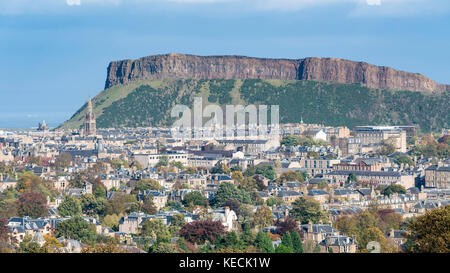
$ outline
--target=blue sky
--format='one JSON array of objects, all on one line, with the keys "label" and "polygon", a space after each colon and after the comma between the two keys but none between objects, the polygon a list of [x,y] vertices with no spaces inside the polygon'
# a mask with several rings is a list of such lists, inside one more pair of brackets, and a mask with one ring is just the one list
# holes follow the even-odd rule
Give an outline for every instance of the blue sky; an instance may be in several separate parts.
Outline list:
[{"label": "blue sky", "polygon": [[172,52],[204,55],[229,54],[279,58],[331,57],[362,61],[423,74],[439,82],[450,83],[450,1],[446,0],[127,0],[0,0],[0,128],[37,126],[38,121],[45,120],[53,127],[66,120],[85,102],[89,95],[94,96],[103,89],[106,76],[106,67],[110,61]]}]

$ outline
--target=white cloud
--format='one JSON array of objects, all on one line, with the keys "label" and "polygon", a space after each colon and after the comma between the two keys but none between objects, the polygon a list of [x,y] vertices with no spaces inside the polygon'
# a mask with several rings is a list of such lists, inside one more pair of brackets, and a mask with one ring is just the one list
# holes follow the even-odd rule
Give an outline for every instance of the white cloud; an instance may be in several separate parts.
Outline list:
[{"label": "white cloud", "polygon": [[80,6],[81,4],[81,0],[66,0],[67,5],[72,6]]},{"label": "white cloud", "polygon": [[381,5],[381,0],[367,0],[367,4],[371,6],[378,5],[378,6]]}]

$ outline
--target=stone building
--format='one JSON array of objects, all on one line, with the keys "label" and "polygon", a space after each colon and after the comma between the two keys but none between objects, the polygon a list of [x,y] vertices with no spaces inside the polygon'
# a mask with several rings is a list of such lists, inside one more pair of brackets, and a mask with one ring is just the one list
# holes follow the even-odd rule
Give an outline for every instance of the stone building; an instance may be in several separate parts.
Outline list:
[{"label": "stone building", "polygon": [[436,164],[431,166],[426,169],[425,170],[425,183],[426,187],[431,187],[443,189],[448,188],[450,188],[450,166],[445,166],[440,164]]}]

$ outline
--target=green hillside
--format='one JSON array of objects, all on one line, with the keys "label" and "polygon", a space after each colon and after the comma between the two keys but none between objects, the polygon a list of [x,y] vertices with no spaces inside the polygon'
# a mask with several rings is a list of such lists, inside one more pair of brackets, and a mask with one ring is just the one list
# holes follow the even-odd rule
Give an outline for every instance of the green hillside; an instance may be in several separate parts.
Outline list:
[{"label": "green hillside", "polygon": [[[302,117],[305,123],[318,123],[335,126],[344,125],[350,127],[357,125],[382,125],[386,124],[397,125],[405,125],[418,124],[423,131],[438,130],[445,127],[449,127],[450,118],[448,109],[450,93],[434,94],[426,94],[418,92],[404,91],[377,90],[364,87],[357,84],[346,84],[330,82],[266,80],[255,79],[239,80],[198,80],[188,79],[184,80],[166,79],[135,82],[125,85],[115,86],[103,91],[93,99],[94,111],[97,117],[97,128],[163,126],[170,125],[173,121],[170,117],[170,111],[175,104],[183,104],[192,106],[194,96],[202,96],[204,102],[222,104],[263,104],[280,106],[280,121],[283,123],[300,122]],[[86,104],[70,119],[60,126],[60,128],[80,128],[84,117]]]}]

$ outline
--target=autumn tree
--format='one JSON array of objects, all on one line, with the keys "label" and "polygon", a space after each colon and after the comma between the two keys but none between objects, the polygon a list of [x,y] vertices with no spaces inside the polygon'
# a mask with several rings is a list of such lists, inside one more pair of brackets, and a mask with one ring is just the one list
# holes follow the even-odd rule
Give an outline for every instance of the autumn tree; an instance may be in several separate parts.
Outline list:
[{"label": "autumn tree", "polygon": [[54,164],[56,168],[65,168],[69,167],[72,161],[72,157],[70,153],[64,152],[63,152],[59,154],[57,158],[56,156],[55,162]]},{"label": "autumn tree", "polygon": [[196,221],[189,223],[185,224],[180,230],[179,234],[188,241],[192,243],[202,244],[208,241],[214,243],[219,236],[225,234],[225,229],[223,225],[220,221]]},{"label": "autumn tree", "polygon": [[425,214],[418,217],[408,225],[408,230],[409,234],[408,239],[410,247],[409,246],[409,251],[419,253],[450,253],[450,206],[445,206],[429,211]]},{"label": "autumn tree", "polygon": [[278,179],[276,180],[281,183],[292,181],[304,182],[304,178],[301,172],[292,171],[288,171],[283,173],[282,173]]},{"label": "autumn tree", "polygon": [[211,173],[214,174],[230,174],[231,171],[228,166],[224,163],[219,162],[211,169]]},{"label": "autumn tree", "polygon": [[137,181],[137,182],[133,192],[136,192],[150,190],[156,190],[158,191],[162,189],[162,188],[159,182],[153,179],[144,179]]},{"label": "autumn tree", "polygon": [[278,219],[276,223],[277,229],[277,233],[281,235],[282,235],[287,232],[291,232],[295,231],[299,232],[299,225],[296,219],[291,217],[288,217],[284,219]]},{"label": "autumn tree", "polygon": [[254,219],[253,221],[255,226],[260,228],[261,230],[264,226],[265,227],[269,226],[273,224],[273,216],[272,212],[269,207],[268,207],[264,205],[257,209],[253,218]]},{"label": "autumn tree", "polygon": [[18,201],[18,212],[19,216],[29,216],[33,218],[37,218],[47,216],[48,214],[47,200],[43,194],[38,192],[27,192],[20,195]]},{"label": "autumn tree", "polygon": [[140,233],[144,236],[154,236],[158,243],[159,242],[169,242],[170,238],[171,238],[171,234],[168,228],[161,219],[148,219],[143,222],[142,227]]},{"label": "autumn tree", "polygon": [[299,197],[294,203],[291,212],[292,215],[303,224],[306,224],[311,221],[313,223],[318,223],[321,221],[326,223],[329,222],[329,214],[325,211],[321,209],[319,202],[311,198]]}]

